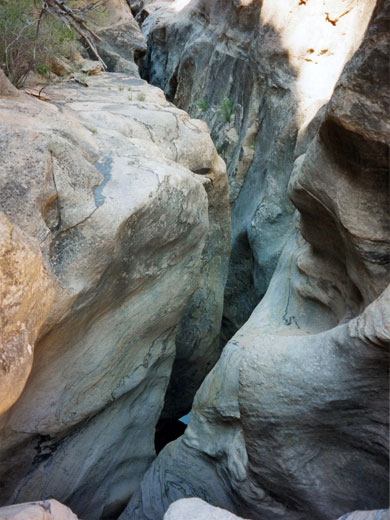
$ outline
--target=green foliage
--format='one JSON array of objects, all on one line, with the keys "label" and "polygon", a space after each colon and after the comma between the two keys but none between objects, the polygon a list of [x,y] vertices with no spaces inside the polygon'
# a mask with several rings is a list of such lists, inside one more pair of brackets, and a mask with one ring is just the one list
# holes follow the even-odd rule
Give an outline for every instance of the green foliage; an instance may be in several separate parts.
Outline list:
[{"label": "green foliage", "polygon": [[219,110],[222,114],[226,122],[230,122],[234,111],[234,106],[232,100],[225,96],[224,96],[221,103],[221,106]]},{"label": "green foliage", "polygon": [[51,69],[50,68],[49,64],[43,63],[45,64],[40,64],[35,67],[36,72],[43,76],[48,77],[49,77]]},{"label": "green foliage", "polygon": [[145,94],[143,93],[139,93],[137,96],[138,101],[142,101],[141,102],[145,101]]},{"label": "green foliage", "polygon": [[195,102],[195,105],[199,108],[204,112],[208,110],[209,106],[208,102],[206,99],[202,98]]},{"label": "green foliage", "polygon": [[36,71],[46,76],[50,74],[50,63],[54,56],[61,55],[66,55],[76,48],[74,31],[63,24],[59,19],[46,14],[39,16],[39,12],[35,7],[33,0],[0,0],[0,66],[14,85],[18,87],[22,86],[29,72]]}]

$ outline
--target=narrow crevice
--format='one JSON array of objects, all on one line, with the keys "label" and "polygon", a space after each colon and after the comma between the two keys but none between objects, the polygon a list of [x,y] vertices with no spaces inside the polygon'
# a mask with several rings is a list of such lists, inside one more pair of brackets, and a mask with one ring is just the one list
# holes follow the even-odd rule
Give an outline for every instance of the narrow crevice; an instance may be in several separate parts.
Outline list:
[{"label": "narrow crevice", "polygon": [[165,420],[163,421],[159,421],[156,427],[155,434],[155,449],[157,454],[169,443],[175,440],[181,436],[185,432],[187,425],[180,420]]},{"label": "narrow crevice", "polygon": [[176,92],[177,92],[178,82],[177,73],[174,73],[170,79],[166,90],[165,93],[167,100],[173,103],[175,98]]}]

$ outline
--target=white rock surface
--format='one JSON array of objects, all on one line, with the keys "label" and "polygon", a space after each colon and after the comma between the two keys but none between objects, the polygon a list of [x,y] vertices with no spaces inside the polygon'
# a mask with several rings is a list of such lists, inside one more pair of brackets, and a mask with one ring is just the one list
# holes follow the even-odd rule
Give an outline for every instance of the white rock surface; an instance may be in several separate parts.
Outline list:
[{"label": "white rock surface", "polygon": [[188,498],[186,499],[182,499],[177,501],[170,506],[164,516],[164,520],[238,520],[242,520],[242,519],[225,510],[212,506],[200,499],[196,498]]},{"label": "white rock surface", "polygon": [[[164,516],[164,520],[243,520],[242,518],[235,515],[226,510],[213,506],[198,498],[185,498],[177,501],[170,505]],[[336,520],[390,520],[390,510],[384,510],[362,511],[357,511],[346,514]]]},{"label": "white rock surface", "polygon": [[[0,499],[2,504],[55,497],[70,506],[78,515],[89,519],[110,518],[127,502],[154,456],[154,434],[174,360],[177,329],[193,293],[202,286],[202,298],[213,301],[216,293],[222,295],[215,309],[206,302],[206,309],[196,319],[201,329],[204,313],[219,326],[229,240],[210,253],[210,246],[221,228],[229,228],[226,175],[204,123],[193,119],[167,102],[161,91],[132,76],[111,74],[90,78],[88,88],[69,82],[46,89],[53,103],[42,102],[29,97],[0,98],[0,153],[0,206],[10,221],[40,244],[41,254],[55,286],[54,302],[39,334],[32,372],[20,400],[0,420]],[[204,278],[211,277],[215,281],[205,288]],[[212,200],[218,200],[218,213],[214,209]]]}]

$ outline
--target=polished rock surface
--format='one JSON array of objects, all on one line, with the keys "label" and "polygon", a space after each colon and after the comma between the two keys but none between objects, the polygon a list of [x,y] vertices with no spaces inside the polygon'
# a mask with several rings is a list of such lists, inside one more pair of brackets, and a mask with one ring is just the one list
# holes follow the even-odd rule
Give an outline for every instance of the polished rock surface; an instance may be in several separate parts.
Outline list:
[{"label": "polished rock surface", "polygon": [[[28,269],[40,270],[39,254],[43,259],[49,280],[34,288],[26,277],[34,297],[42,309],[39,323],[30,312],[32,341],[37,336],[32,372],[18,402],[0,418],[0,496],[3,504],[54,497],[70,506],[79,516],[91,519],[114,517],[127,502],[155,454],[154,436],[176,352],[175,341],[181,320],[193,320],[203,337],[212,343],[221,320],[223,287],[230,245],[229,232],[212,248],[220,229],[230,229],[225,165],[218,157],[204,123],[191,118],[166,101],[162,92],[137,78],[121,74],[106,74],[89,79],[89,88],[70,82],[46,88],[51,104],[30,97],[0,98],[1,125],[0,206],[13,226],[18,226],[39,249]],[[50,281],[56,290],[48,310],[49,289],[44,296],[38,290]],[[198,303],[198,315],[187,309],[194,294]],[[205,367],[210,361],[199,356],[198,367]]]}]

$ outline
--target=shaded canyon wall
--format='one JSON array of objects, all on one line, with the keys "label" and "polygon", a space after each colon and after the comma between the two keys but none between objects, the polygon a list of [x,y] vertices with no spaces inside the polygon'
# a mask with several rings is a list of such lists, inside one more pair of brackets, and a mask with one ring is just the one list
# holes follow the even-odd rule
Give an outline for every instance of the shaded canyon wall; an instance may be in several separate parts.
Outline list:
[{"label": "shaded canyon wall", "polygon": [[[229,341],[222,356],[195,396],[189,427],[181,438],[167,446],[153,463],[121,519],[158,519],[176,499],[194,496],[244,517],[268,519],[334,519],[348,511],[388,507],[388,394],[389,388],[388,349],[390,337],[389,302],[389,129],[386,115],[389,109],[389,4],[379,1],[366,33],[364,28],[370,17],[370,8],[350,35],[350,53],[357,49],[342,71],[342,62],[349,57],[348,51],[339,57],[336,90],[328,84],[330,101],[322,110],[323,97],[299,103],[300,82],[306,66],[290,79],[290,90],[274,84],[261,100],[266,107],[270,96],[288,98],[287,110],[294,110],[291,126],[283,125],[285,113],[278,104],[268,105],[270,126],[261,128],[255,140],[255,157],[232,208],[234,248],[239,227],[253,217],[253,209],[269,202],[259,182],[274,186],[280,202],[285,189],[298,212],[280,210],[280,219],[291,226],[269,236],[267,219],[261,220],[253,239],[268,237],[257,261],[265,254],[273,237],[281,251],[266,292],[248,320]],[[215,42],[227,44],[227,30],[217,39],[209,15],[221,4],[194,2],[177,17],[156,10],[150,14],[151,53],[162,59],[150,79],[164,71],[168,79],[176,56],[180,56],[178,72],[186,56],[192,56],[194,68],[197,60],[190,47],[197,39],[187,32],[186,45],[180,51],[164,54],[166,42],[183,42],[190,20],[203,18],[204,30],[197,35],[205,39],[209,28]],[[286,78],[276,55],[268,60],[273,76]],[[184,64],[182,81],[179,72],[175,97],[178,101],[186,80],[200,76],[185,73]],[[337,28],[346,14],[337,21],[328,13],[322,22]],[[257,30],[258,41],[271,31],[266,23]],[[263,160],[276,165],[274,174],[259,167]],[[267,132],[270,139],[265,147],[267,130],[280,123],[281,133]],[[288,154],[288,168],[279,168]],[[256,159],[262,140],[265,148]],[[235,298],[228,287],[226,298]],[[231,2],[230,14],[238,3]],[[295,89],[295,104],[290,101]],[[247,9],[257,9],[254,2]],[[252,263],[249,272],[256,273]]]}]

